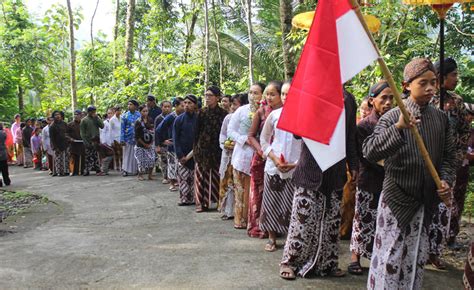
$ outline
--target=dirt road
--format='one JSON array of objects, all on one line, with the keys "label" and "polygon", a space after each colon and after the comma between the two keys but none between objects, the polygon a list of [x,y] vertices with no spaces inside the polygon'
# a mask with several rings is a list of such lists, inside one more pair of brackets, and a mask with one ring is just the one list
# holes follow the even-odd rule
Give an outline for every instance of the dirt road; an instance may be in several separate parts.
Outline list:
[{"label": "dirt road", "polygon": [[[23,288],[155,288],[272,288],[365,289],[367,275],[358,277],[298,279],[294,281],[285,281],[278,277],[278,266],[282,253],[281,247],[276,253],[266,253],[263,249],[266,241],[248,238],[244,231],[233,229],[231,221],[221,221],[217,212],[196,214],[193,207],[177,207],[177,193],[170,192],[158,181],[137,181],[132,177],[122,177],[115,173],[108,177],[49,177],[47,173],[12,167],[13,190],[22,190],[43,194],[56,203],[37,207],[0,225],[0,230],[10,231],[0,237],[0,289]],[[444,272],[426,269],[424,285],[426,289],[461,289],[461,271],[451,268]],[[349,257],[348,242],[344,240],[341,244],[340,267],[345,270]],[[368,262],[364,261],[363,266],[368,266]]]}]

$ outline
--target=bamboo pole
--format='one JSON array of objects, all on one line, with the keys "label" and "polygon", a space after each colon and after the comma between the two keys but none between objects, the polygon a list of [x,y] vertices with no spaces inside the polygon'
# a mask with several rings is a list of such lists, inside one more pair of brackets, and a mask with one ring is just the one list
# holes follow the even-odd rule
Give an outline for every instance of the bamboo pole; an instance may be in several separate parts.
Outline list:
[{"label": "bamboo pole", "polygon": [[[394,96],[402,114],[403,114],[406,123],[410,123],[410,114],[407,110],[403,102],[399,91],[395,83],[392,75],[383,58],[380,53],[379,49],[372,35],[369,30],[364,18],[360,10],[360,7],[357,0],[349,0],[355,12],[363,26],[376,51],[378,55],[377,60],[385,78],[387,81],[394,94]],[[414,126],[409,129],[414,136],[418,147],[425,162],[425,164],[429,171],[438,189],[442,189],[441,181],[435,167],[432,162],[423,140],[416,126]],[[443,200],[448,206],[449,201]]]}]

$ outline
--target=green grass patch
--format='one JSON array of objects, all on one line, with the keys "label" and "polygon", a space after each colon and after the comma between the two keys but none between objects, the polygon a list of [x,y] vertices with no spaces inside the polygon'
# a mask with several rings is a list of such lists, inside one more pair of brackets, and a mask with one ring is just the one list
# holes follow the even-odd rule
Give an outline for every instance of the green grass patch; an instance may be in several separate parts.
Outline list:
[{"label": "green grass patch", "polygon": [[46,203],[49,201],[46,197],[31,193],[22,191],[12,191],[0,190],[0,222],[7,217],[10,216],[22,213],[24,211],[28,208],[36,204]]}]

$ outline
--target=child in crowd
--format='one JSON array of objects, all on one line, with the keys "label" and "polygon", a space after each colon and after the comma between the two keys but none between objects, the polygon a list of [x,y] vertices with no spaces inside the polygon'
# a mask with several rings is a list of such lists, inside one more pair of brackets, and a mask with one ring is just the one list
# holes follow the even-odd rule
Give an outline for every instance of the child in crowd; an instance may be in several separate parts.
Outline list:
[{"label": "child in crowd", "polygon": [[37,127],[36,127],[33,132],[30,143],[31,143],[31,148],[33,156],[34,170],[41,170],[42,168],[42,139],[40,135],[41,133],[41,128]]}]

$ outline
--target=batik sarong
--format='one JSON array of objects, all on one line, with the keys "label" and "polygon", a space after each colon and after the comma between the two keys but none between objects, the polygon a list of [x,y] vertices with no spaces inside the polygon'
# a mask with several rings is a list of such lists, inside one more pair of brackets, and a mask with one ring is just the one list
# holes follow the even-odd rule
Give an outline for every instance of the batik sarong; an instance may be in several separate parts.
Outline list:
[{"label": "batik sarong", "polygon": [[428,258],[428,237],[426,229],[423,225],[424,208],[421,207],[407,227],[403,229],[399,228],[397,221],[389,208],[384,202],[382,193],[381,199],[377,212],[377,225],[374,245],[368,279],[367,286],[368,289],[421,289],[423,277],[424,267]]},{"label": "batik sarong", "polygon": [[251,174],[250,189],[249,197],[248,214],[248,223],[247,232],[250,237],[263,238],[269,236],[265,232],[261,230],[259,226],[264,187],[264,176],[265,160],[261,159],[256,152],[253,156],[250,170]]},{"label": "batik sarong", "polygon": [[446,243],[450,211],[442,201],[438,206],[437,211],[436,208],[432,218],[432,220],[428,230],[429,246],[429,254],[440,256],[443,250]]},{"label": "batik sarong", "polygon": [[22,165],[24,164],[23,145],[24,144],[16,144],[16,164],[18,165]]},{"label": "batik sarong", "polygon": [[296,187],[292,207],[291,219],[282,259],[281,264],[286,265],[293,269],[299,276],[305,277],[310,271],[319,276],[324,276],[338,270],[339,238],[340,212],[340,200],[337,192],[331,193],[329,197],[318,191],[314,191]]},{"label": "batik sarong", "polygon": [[54,163],[54,174],[57,175],[63,176],[69,174],[69,157],[68,150],[64,150],[66,151],[55,151],[53,165]]},{"label": "batik sarong", "polygon": [[376,226],[378,199],[375,195],[367,191],[357,189],[356,197],[355,212],[352,231],[352,235],[350,245],[350,250],[354,253],[368,259],[371,259],[374,241]]},{"label": "batik sarong", "polygon": [[194,170],[190,169],[184,165],[178,162],[178,171],[177,178],[179,185],[179,196],[180,202],[186,204],[190,204],[194,203]]},{"label": "batik sarong", "polygon": [[204,210],[209,209],[212,203],[216,203],[216,205],[218,201],[219,189],[219,172],[218,168],[205,169],[201,167],[199,163],[196,163],[194,172],[195,176],[194,181],[195,186],[194,190],[195,196],[196,209],[200,210]]},{"label": "batik sarong", "polygon": [[222,177],[220,181],[219,198],[219,205],[218,209],[220,212],[228,217],[234,217],[234,188],[233,169],[232,165],[229,164],[223,178]]},{"label": "batik sarong", "polygon": [[233,171],[234,179],[234,198],[235,196],[234,203],[234,227],[239,228],[247,228],[248,211],[248,207],[250,186],[250,176],[249,176],[242,172],[238,171],[234,169]]},{"label": "batik sarong", "polygon": [[163,147],[161,147],[161,151],[162,152],[158,153],[158,163],[161,170],[164,181],[169,179],[168,174],[168,163],[167,150]]},{"label": "batik sarong", "polygon": [[100,172],[99,157],[97,152],[95,148],[93,147],[85,146],[85,172],[95,171],[96,172]]},{"label": "batik sarong", "polygon": [[259,225],[261,230],[266,232],[271,231],[282,234],[287,233],[289,226],[292,209],[293,196],[295,191],[295,187],[291,181],[291,178],[283,179],[277,174],[273,175],[265,174],[264,183],[264,188],[261,212]]},{"label": "batik sarong", "polygon": [[156,156],[154,148],[151,146],[148,148],[146,148],[135,146],[135,153],[134,155],[137,161],[137,163],[138,169],[140,173],[146,173],[155,166],[155,158]]},{"label": "batik sarong", "polygon": [[168,179],[171,180],[177,180],[178,168],[178,161],[175,152],[169,151],[167,151],[168,172]]},{"label": "batik sarong", "polygon": [[460,230],[460,223],[462,215],[464,208],[465,201],[467,188],[469,181],[469,165],[459,167],[457,172],[455,184],[453,188],[453,196],[454,198],[451,209],[451,216],[449,228],[448,239],[447,237],[448,242],[454,242],[454,241]]},{"label": "batik sarong", "polygon": [[30,147],[23,147],[23,158],[24,160],[23,164],[25,168],[34,166],[33,165],[33,156],[32,151]]}]

